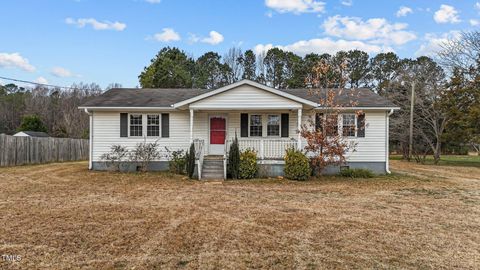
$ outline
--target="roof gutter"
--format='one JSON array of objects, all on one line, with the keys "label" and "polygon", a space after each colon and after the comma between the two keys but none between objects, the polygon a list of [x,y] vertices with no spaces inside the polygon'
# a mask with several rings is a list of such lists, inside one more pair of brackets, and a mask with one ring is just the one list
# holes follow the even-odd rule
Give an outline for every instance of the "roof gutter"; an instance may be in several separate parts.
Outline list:
[{"label": "roof gutter", "polygon": [[389,110],[393,112],[394,110],[398,110],[401,108],[399,107],[323,107],[319,105],[314,109],[316,110],[330,110],[334,109],[343,110]]},{"label": "roof gutter", "polygon": [[89,164],[88,166],[89,170],[92,170],[93,166],[93,113],[91,112],[86,108],[84,110],[89,116]]},{"label": "roof gutter", "polygon": [[158,111],[175,110],[175,108],[171,107],[119,107],[105,107],[85,106],[78,107],[78,109],[90,110],[93,111],[93,110],[100,111],[149,111]]},{"label": "roof gutter", "polygon": [[389,117],[393,114],[394,110],[395,109],[391,109],[387,114],[386,119],[386,129],[385,127],[386,133],[386,161],[385,165],[386,167],[386,172],[387,174],[391,174],[391,172],[389,169]]}]

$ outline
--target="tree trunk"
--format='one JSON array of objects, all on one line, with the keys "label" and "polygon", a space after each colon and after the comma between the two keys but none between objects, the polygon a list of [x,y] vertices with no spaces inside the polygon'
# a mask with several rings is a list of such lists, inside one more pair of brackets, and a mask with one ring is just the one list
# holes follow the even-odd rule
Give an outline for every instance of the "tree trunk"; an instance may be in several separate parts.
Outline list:
[{"label": "tree trunk", "polygon": [[437,140],[436,146],[434,152],[434,164],[437,165],[440,160],[441,144],[440,140]]}]

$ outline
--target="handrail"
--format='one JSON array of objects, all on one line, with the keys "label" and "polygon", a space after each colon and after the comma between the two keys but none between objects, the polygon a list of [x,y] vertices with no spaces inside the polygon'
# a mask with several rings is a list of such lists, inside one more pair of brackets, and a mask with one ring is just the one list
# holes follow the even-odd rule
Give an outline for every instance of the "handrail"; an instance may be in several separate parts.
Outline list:
[{"label": "handrail", "polygon": [[[274,138],[276,139],[268,138],[249,138],[247,139],[238,139],[240,151],[244,151],[247,149],[252,149],[256,151],[259,159],[283,159],[285,154],[285,150],[292,147],[296,148],[298,143],[296,139],[292,138]],[[232,144],[233,140],[226,140],[225,145],[225,153],[228,154],[229,146]]]},{"label": "handrail", "polygon": [[197,161],[197,167],[198,179],[201,180],[203,165],[203,161],[205,153],[205,145],[204,140],[196,139],[194,140],[195,152],[195,157]]},{"label": "handrail", "polygon": [[226,138],[224,144],[225,149],[223,157],[223,171],[224,179],[227,179],[227,158],[228,148],[229,146],[227,144],[228,140]]}]

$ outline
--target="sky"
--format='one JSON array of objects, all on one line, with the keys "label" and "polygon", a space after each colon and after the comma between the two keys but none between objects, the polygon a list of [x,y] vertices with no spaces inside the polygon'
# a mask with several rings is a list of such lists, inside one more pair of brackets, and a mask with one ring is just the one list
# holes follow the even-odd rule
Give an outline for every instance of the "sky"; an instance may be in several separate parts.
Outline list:
[{"label": "sky", "polygon": [[[381,1],[365,0],[222,0],[1,0],[0,7],[2,14],[0,18],[0,76],[63,86],[68,86],[76,82],[96,83],[103,87],[111,83],[119,83],[124,87],[138,87],[138,75],[160,49],[166,46],[177,46],[196,58],[208,51],[216,51],[222,55],[234,46],[247,50],[251,49],[258,53],[275,46],[302,55],[310,53],[334,53],[340,50],[361,49],[372,55],[382,52],[392,51],[405,58],[413,58],[423,55],[432,55],[447,38],[454,38],[462,31],[480,30],[480,2],[463,0],[385,0]],[[0,84],[8,83],[0,78]]]}]

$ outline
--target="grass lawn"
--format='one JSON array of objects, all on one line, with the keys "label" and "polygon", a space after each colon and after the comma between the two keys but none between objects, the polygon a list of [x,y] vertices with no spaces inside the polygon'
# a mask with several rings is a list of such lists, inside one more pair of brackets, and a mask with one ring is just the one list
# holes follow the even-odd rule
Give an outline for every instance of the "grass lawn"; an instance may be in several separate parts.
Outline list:
[{"label": "grass lawn", "polygon": [[480,268],[480,168],[473,167],[425,166],[393,160],[392,165],[393,175],[360,180],[331,177],[303,182],[272,179],[266,180],[211,182],[192,181],[164,173],[128,174],[88,171],[84,162],[0,168],[0,235],[0,254],[20,255],[23,259],[18,262],[0,261],[0,268],[42,268],[55,269],[70,268],[113,269],[176,268],[229,269],[262,268],[286,269],[297,268],[309,269],[324,268]]},{"label": "grass lawn", "polygon": [[[459,166],[476,167],[480,167],[480,156],[457,155],[456,155],[442,155],[438,165]],[[426,164],[430,165],[434,165],[434,161],[433,156],[427,156],[426,160]],[[393,155],[389,158],[392,160],[402,160],[402,156],[398,155]]]}]

